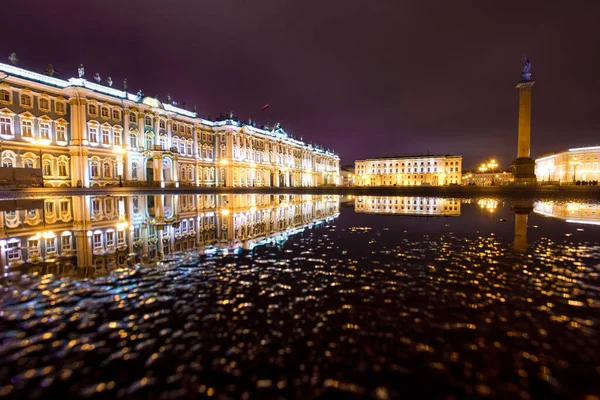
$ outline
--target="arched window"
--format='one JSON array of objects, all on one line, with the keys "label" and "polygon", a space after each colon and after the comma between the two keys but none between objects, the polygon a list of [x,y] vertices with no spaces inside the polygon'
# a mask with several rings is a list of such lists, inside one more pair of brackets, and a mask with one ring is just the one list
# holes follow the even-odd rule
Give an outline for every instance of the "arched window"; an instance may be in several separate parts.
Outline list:
[{"label": "arched window", "polygon": [[94,178],[98,178],[99,176],[99,163],[96,161],[92,161],[90,164],[90,177]]},{"label": "arched window", "polygon": [[27,108],[31,108],[32,106],[32,100],[31,96],[24,94],[22,94],[21,97],[21,106]]},{"label": "arched window", "polygon": [[131,111],[129,114],[129,119],[130,123],[137,123],[137,113],[135,111]]},{"label": "arched window", "polygon": [[106,127],[103,127],[102,130],[102,144],[105,145],[110,145],[111,143],[110,137],[111,135],[110,129]]},{"label": "arched window", "polygon": [[131,169],[132,179],[134,180],[138,180],[138,164],[136,163],[132,163],[132,171]]},{"label": "arched window", "polygon": [[187,176],[186,173],[186,167],[182,165],[180,168],[180,177],[179,175],[180,180],[185,181]]},{"label": "arched window", "polygon": [[161,149],[166,150],[167,150],[167,137],[165,136],[160,136],[160,143]]},{"label": "arched window", "polygon": [[187,147],[187,153],[189,156],[193,156],[193,142],[192,140],[188,140]]},{"label": "arched window", "polygon": [[34,168],[34,161],[32,159],[28,158],[24,160],[24,167],[27,168]]},{"label": "arched window", "polygon": [[171,138],[171,146],[176,147],[174,148],[179,149],[179,139],[178,137],[175,137]]},{"label": "arched window", "polygon": [[64,177],[68,176],[68,168],[67,161],[65,160],[61,160],[58,165],[59,171],[59,176]]},{"label": "arched window", "polygon": [[145,125],[146,125],[150,127],[152,126],[152,118],[150,116],[146,116],[145,119]]},{"label": "arched window", "polygon": [[189,181],[193,181],[193,167],[190,166],[188,169],[188,179]]},{"label": "arched window", "polygon": [[15,164],[15,154],[10,151],[6,151],[2,152],[2,166],[5,167],[13,167]]},{"label": "arched window", "polygon": [[187,154],[186,153],[186,144],[185,139],[181,139],[179,143],[179,153],[183,155]]},{"label": "arched window", "polygon": [[166,124],[165,120],[163,120],[161,119],[159,123],[160,128],[162,129],[166,129]]},{"label": "arched window", "polygon": [[119,129],[115,128],[114,130],[113,137],[113,145],[116,146],[121,146],[122,144],[122,131]]},{"label": "arched window", "polygon": [[43,175],[46,176],[52,176],[52,165],[50,161],[48,160],[43,160]]},{"label": "arched window", "polygon": [[108,119],[109,117],[109,109],[106,107],[102,107],[101,110],[101,117]]},{"label": "arched window", "polygon": [[93,104],[89,104],[88,107],[88,114],[91,116],[97,116],[97,106]]},{"label": "arched window", "polygon": [[109,163],[104,163],[103,166],[103,177],[106,178],[110,178],[112,175],[111,171],[111,167]]}]

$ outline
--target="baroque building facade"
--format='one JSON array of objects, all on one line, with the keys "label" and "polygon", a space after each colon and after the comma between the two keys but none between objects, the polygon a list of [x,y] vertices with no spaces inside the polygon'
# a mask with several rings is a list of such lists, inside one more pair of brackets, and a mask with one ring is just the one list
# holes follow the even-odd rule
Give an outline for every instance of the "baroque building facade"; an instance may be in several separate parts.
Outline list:
[{"label": "baroque building facade", "polygon": [[411,216],[424,216],[428,217],[439,216],[461,216],[461,200],[454,198],[445,198],[414,196],[357,196],[355,199],[355,212],[359,213],[374,214],[385,214]]},{"label": "baroque building facade", "polygon": [[404,156],[375,158],[355,161],[355,169],[354,184],[358,186],[439,186],[455,184],[461,184],[462,156],[444,155],[419,155],[415,156]]},{"label": "baroque building facade", "polygon": [[0,64],[0,181],[11,173],[4,168],[33,168],[42,170],[44,186],[58,187],[149,186],[171,187],[190,186],[264,187],[304,187],[339,184],[339,157],[334,153],[296,139],[284,131],[278,124],[273,128],[258,128],[254,124],[237,121],[232,114],[215,121],[199,118],[197,113],[148,97],[133,94],[80,78],[65,80],[32,72],[6,64]]},{"label": "baroque building facade", "polygon": [[256,245],[281,244],[289,237],[307,228],[332,220],[339,215],[339,197],[331,195],[203,194],[155,195],[113,196],[99,195],[60,197],[35,200],[0,201],[0,222],[4,228],[0,236],[0,264],[6,268],[31,273],[85,276],[103,274],[112,269],[128,266],[153,263],[185,251],[208,252],[230,252],[253,249]]}]

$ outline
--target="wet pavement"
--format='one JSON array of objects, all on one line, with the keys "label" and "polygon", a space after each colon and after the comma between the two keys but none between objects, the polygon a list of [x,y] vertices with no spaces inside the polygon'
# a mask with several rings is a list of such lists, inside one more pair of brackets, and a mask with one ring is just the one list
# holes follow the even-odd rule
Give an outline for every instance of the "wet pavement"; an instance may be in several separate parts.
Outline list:
[{"label": "wet pavement", "polygon": [[104,274],[45,275],[8,267],[0,289],[0,395],[15,398],[54,398],[61,397],[161,399],[203,397],[222,399],[267,398],[502,398],[535,399],[561,398],[600,399],[600,346],[598,332],[600,312],[600,205],[575,201],[524,201],[496,199],[448,199],[409,197],[350,196],[337,199],[342,205],[316,221],[301,222],[281,240],[262,240],[254,246],[207,245],[192,251],[165,254],[163,261],[125,267],[116,266]]}]

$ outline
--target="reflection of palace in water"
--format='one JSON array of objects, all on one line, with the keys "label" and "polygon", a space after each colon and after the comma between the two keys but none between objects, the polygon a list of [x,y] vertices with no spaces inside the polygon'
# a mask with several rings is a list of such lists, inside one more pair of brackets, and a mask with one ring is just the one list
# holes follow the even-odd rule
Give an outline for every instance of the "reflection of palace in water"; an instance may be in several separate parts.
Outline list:
[{"label": "reflection of palace in water", "polygon": [[413,216],[459,216],[461,212],[461,199],[445,198],[410,196],[357,196],[355,200],[355,212],[363,213],[382,214],[391,214]]},{"label": "reflection of palace in water", "polygon": [[302,229],[335,217],[339,214],[339,200],[337,196],[234,194],[204,194],[194,195],[78,196],[34,200],[0,201],[0,219],[4,229],[0,237],[0,263],[8,268],[31,272],[80,275],[76,267],[88,267],[96,273],[128,265],[136,261],[158,261],[176,251],[249,249],[268,242],[280,242]]},{"label": "reflection of palace in water", "polygon": [[577,202],[569,202],[563,203],[549,201],[545,202],[536,202],[534,206],[534,212],[546,216],[564,220],[570,223],[574,223],[600,225],[600,204],[585,203]]}]

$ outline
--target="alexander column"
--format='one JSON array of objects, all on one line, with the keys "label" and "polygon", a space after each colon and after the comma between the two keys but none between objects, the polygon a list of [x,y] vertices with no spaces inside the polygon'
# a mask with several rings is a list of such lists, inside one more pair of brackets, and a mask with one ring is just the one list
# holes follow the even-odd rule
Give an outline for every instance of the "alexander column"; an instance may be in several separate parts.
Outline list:
[{"label": "alexander column", "polygon": [[517,185],[536,185],[535,163],[530,156],[531,113],[531,89],[535,82],[531,78],[531,64],[529,59],[525,57],[523,61],[525,64],[521,76],[521,80],[516,87],[519,91],[519,110],[518,133],[518,149],[517,158],[513,163],[513,170],[514,180]]}]

